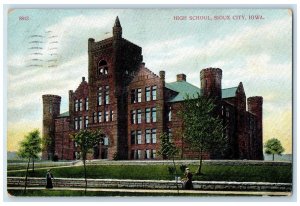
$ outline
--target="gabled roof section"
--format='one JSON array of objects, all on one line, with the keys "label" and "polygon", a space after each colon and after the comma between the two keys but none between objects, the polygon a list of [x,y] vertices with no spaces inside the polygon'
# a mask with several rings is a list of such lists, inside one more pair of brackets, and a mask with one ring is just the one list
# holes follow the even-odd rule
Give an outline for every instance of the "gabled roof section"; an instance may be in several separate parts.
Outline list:
[{"label": "gabled roof section", "polygon": [[234,97],[236,96],[236,92],[238,87],[234,87],[230,88],[222,89],[222,99],[225,98],[229,98]]},{"label": "gabled roof section", "polygon": [[153,72],[147,68],[142,66],[141,66],[137,72],[136,71],[135,76],[132,81],[138,81],[140,77],[144,76],[148,76],[148,79],[153,78],[158,78],[160,77]]},{"label": "gabled roof section", "polygon": [[69,111],[62,113],[57,117],[68,117],[69,115]]},{"label": "gabled roof section", "polygon": [[172,90],[178,93],[175,97],[171,98],[168,102],[176,102],[183,101],[185,98],[187,94],[191,96],[189,97],[193,97],[193,94],[196,98],[197,97],[197,93],[200,93],[201,96],[201,92],[200,88],[197,87],[185,81],[176,81],[178,82],[166,83],[165,82],[165,87],[168,89]]}]

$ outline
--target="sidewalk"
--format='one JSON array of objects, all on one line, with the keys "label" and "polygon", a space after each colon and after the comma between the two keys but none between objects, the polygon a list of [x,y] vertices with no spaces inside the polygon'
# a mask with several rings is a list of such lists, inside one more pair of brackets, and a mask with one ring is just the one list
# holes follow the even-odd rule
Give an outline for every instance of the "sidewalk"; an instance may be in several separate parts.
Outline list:
[{"label": "sidewalk", "polygon": [[[185,194],[204,195],[213,195],[217,196],[220,195],[225,196],[223,195],[238,196],[242,195],[245,196],[291,196],[291,192],[279,192],[247,191],[214,191],[192,190],[179,190],[179,194]],[[151,190],[143,189],[134,189],[104,188],[87,188],[87,191],[111,192],[120,192],[133,193],[132,195],[134,196],[134,193],[143,193],[143,194],[147,193],[166,194],[172,194],[177,195],[177,190],[167,190],[155,189]],[[58,187],[51,190],[68,190],[79,191],[83,191],[86,189],[82,188]],[[43,187],[28,187],[27,190],[47,190]],[[23,187],[8,187],[7,190],[22,190],[25,188]]]}]

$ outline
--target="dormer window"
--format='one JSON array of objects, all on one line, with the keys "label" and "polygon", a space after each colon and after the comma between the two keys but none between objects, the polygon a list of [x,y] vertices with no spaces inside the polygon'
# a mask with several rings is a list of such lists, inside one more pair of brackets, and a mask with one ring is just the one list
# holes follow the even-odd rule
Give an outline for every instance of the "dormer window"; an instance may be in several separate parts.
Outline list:
[{"label": "dormer window", "polygon": [[104,60],[100,60],[102,61],[99,61],[97,69],[97,75],[104,75],[108,74],[108,69],[107,62]]}]

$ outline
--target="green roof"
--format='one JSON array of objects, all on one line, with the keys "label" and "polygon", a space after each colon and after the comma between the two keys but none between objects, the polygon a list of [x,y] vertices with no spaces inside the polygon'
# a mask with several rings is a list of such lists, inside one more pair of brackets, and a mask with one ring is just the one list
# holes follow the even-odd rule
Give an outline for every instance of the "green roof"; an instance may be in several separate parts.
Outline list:
[{"label": "green roof", "polygon": [[65,117],[69,116],[69,111],[62,113],[57,117]]},{"label": "green roof", "polygon": [[236,93],[237,87],[234,87],[230,88],[222,89],[222,98],[226,98],[235,97]]},{"label": "green roof", "polygon": [[197,93],[200,93],[201,95],[201,92],[199,88],[185,81],[176,81],[178,82],[167,83],[165,84],[166,88],[167,88],[176,92],[178,92],[178,93],[175,97],[171,98],[168,102],[174,102],[183,101],[185,97],[187,94],[191,96],[195,95],[196,98]]},{"label": "green roof", "polygon": [[[184,100],[186,95],[190,95],[192,98],[193,94],[196,98],[198,92],[201,96],[202,94],[201,89],[185,81],[176,81],[178,82],[166,83],[165,86],[166,88],[174,91],[178,93],[178,94],[169,100],[167,101],[170,102],[177,102],[182,101]],[[236,93],[237,87],[234,87],[230,88],[222,89],[222,98],[226,98],[235,97]]]}]

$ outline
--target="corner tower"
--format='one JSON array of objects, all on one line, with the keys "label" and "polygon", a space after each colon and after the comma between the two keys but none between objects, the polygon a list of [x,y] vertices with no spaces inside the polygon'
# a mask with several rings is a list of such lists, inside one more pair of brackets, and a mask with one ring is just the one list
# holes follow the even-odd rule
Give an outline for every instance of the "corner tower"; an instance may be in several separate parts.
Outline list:
[{"label": "corner tower", "polygon": [[[127,146],[127,135],[123,135],[127,133],[127,87],[142,62],[142,48],[130,42],[122,37],[122,29],[120,21],[117,16],[112,31],[113,36],[98,42],[91,38],[88,41],[88,71],[89,93],[89,128],[101,129],[106,137],[109,139],[108,145],[107,158],[110,159],[116,158],[121,159],[128,159]],[[110,114],[110,118],[106,117]]]},{"label": "corner tower", "polygon": [[254,97],[250,97],[247,99],[248,111],[256,116],[257,134],[255,141],[255,146],[256,150],[254,153],[254,159],[257,159],[262,160],[263,158],[263,97],[259,96],[252,96]]},{"label": "corner tower", "polygon": [[44,95],[42,96],[43,102],[43,130],[42,134],[44,139],[46,140],[47,145],[44,151],[42,151],[42,159],[48,160],[52,159],[53,156],[55,151],[55,118],[60,115],[60,111],[61,97],[56,95]]},{"label": "corner tower", "polygon": [[222,70],[218,68],[208,68],[201,70],[200,75],[201,84],[202,94],[207,97],[213,98],[218,102],[220,102],[222,98],[221,84],[222,76]]}]

